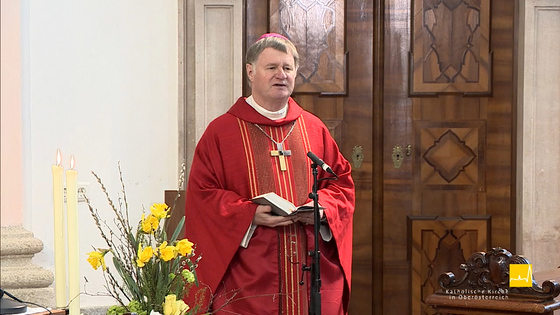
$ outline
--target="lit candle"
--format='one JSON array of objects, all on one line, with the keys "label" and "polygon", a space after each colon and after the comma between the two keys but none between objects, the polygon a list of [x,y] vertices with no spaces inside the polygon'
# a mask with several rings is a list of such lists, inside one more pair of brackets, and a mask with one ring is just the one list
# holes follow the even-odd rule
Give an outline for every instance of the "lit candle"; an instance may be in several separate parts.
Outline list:
[{"label": "lit candle", "polygon": [[54,218],[54,241],[55,275],[55,286],[56,304],[57,308],[65,307],[67,303],[66,296],[66,257],[64,220],[63,211],[63,201],[64,197],[63,186],[63,169],[61,165],[61,157],[60,150],[57,150],[57,155],[56,160],[57,164],[52,166],[53,184],[53,196]]},{"label": "lit candle", "polygon": [[74,156],[71,156],[70,169],[66,171],[67,203],[67,210],[68,254],[68,276],[69,314],[72,315],[80,315],[80,299],[79,295],[80,291],[79,252],[78,219],[78,211],[77,171],[73,169],[74,167]]}]

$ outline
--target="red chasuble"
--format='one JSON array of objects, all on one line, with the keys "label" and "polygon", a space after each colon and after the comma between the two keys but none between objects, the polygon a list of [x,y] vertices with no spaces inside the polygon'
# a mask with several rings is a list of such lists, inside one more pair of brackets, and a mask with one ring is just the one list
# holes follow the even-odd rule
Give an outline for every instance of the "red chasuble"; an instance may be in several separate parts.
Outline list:
[{"label": "red chasuble", "polygon": [[[275,228],[260,226],[256,228],[246,248],[239,246],[251,225],[257,205],[248,200],[252,197],[272,191],[298,205],[308,202],[313,183],[311,162],[306,155],[310,150],[332,167],[340,179],[320,181],[318,195],[333,236],[328,242],[320,238],[321,304],[322,315],[347,313],[350,290],[352,254],[352,220],[354,208],[354,186],[349,162],[340,154],[337,145],[320,119],[303,109],[290,97],[287,118],[273,121],[257,113],[242,97],[227,112],[209,124],[196,149],[187,187],[186,202],[186,237],[196,244],[196,253],[202,256],[197,271],[201,288],[207,288],[206,299],[211,298],[211,309],[229,314],[308,314],[310,279],[310,273],[302,271],[302,265],[311,266],[312,260],[307,252],[314,249],[313,225],[298,224]],[[319,168],[319,178],[330,176]],[[278,154],[281,149],[290,153]],[[191,293],[188,302],[193,303]]]}]

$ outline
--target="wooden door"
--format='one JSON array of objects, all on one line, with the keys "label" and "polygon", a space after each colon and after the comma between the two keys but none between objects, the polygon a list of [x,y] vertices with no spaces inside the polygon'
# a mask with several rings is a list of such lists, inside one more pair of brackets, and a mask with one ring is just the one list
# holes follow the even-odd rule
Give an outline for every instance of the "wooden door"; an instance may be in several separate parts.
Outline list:
[{"label": "wooden door", "polygon": [[[288,13],[286,1],[278,1],[246,0],[246,48],[264,33],[272,31],[286,34],[280,29],[286,21],[282,19],[288,15],[299,21],[306,20],[309,25],[317,25],[315,30],[307,30],[299,25],[292,25],[290,30],[298,33],[287,34],[292,38],[310,36],[308,47],[298,47],[299,56],[304,60],[300,66],[300,73],[293,97],[303,108],[312,112],[324,121],[339,145],[343,154],[353,165],[353,176],[356,186],[356,206],[354,218],[354,230],[352,295],[350,309],[353,314],[372,314],[372,275],[373,261],[372,257],[373,235],[372,229],[373,163],[373,93],[374,65],[373,45],[375,41],[374,26],[374,4],[369,1],[293,1]],[[249,86],[244,86],[245,95],[249,94]],[[313,69],[315,61],[319,66]],[[316,19],[318,13],[322,18]]]},{"label": "wooden door", "polygon": [[[517,4],[508,0],[480,1],[443,0],[439,1],[408,0],[349,1],[294,1],[291,14],[301,20],[314,9],[321,8],[337,13],[318,23],[332,23],[345,31],[332,35],[325,42],[343,75],[332,82],[302,84],[294,93],[294,98],[306,109],[316,114],[327,124],[345,156],[354,163],[353,176],[356,183],[356,209],[354,219],[354,246],[351,314],[432,314],[433,310],[424,305],[423,300],[437,288],[437,278],[442,272],[451,271],[461,274],[457,268],[472,252],[500,246],[512,251],[515,247],[515,103],[516,90],[515,69]],[[246,0],[246,48],[265,32],[282,31],[279,9],[286,1]],[[305,29],[292,26],[292,31],[305,33]],[[340,61],[340,44],[344,47]]]},{"label": "wooden door", "polygon": [[459,1],[385,0],[383,52],[383,124],[382,189],[382,207],[374,208],[374,217],[382,220],[382,237],[374,238],[374,247],[382,246],[382,257],[374,256],[374,264],[382,264],[381,270],[375,269],[374,280],[382,279],[382,303],[374,306],[375,314],[435,314],[423,302],[425,298],[439,288],[438,278],[440,274],[449,271],[462,275],[459,265],[474,252],[496,247],[515,250],[515,99],[516,95],[515,66],[515,35],[516,2],[505,0]]}]

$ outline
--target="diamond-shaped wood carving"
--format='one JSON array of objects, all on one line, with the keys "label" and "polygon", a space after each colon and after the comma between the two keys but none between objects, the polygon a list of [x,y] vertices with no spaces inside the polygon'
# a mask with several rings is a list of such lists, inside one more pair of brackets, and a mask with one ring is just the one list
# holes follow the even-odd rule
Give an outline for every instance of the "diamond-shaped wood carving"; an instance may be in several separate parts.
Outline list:
[{"label": "diamond-shaped wood carving", "polygon": [[429,165],[433,166],[435,171],[439,173],[441,177],[449,183],[454,179],[475,159],[476,155],[471,148],[466,145],[452,130],[447,130],[426,152],[423,157]]},{"label": "diamond-shaped wood carving", "polygon": [[452,186],[458,189],[475,189],[481,192],[484,188],[484,172],[485,125],[483,121],[472,121],[468,122],[416,122],[417,131],[416,150],[416,170],[419,175],[417,179],[423,188],[441,189],[445,186]]}]

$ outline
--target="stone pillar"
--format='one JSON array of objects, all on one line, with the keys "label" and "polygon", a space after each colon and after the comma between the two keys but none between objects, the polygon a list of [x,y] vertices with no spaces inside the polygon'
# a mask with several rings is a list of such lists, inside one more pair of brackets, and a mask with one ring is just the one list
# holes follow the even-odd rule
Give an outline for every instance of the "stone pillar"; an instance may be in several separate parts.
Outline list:
[{"label": "stone pillar", "polygon": [[13,295],[22,301],[31,302],[47,307],[54,307],[54,289],[49,287],[53,283],[54,279],[53,273],[41,267],[33,265],[32,261],[32,257],[43,249],[43,245],[42,241],[34,237],[32,233],[19,226],[1,227],[0,268],[0,287]]},{"label": "stone pillar", "polygon": [[518,172],[517,253],[531,258],[534,272],[558,268],[560,259],[558,245],[560,241],[560,218],[557,213],[560,202],[560,93],[560,59],[557,54],[560,49],[560,0],[522,0],[522,5],[520,34],[522,38],[520,50],[520,99],[518,117]]}]

